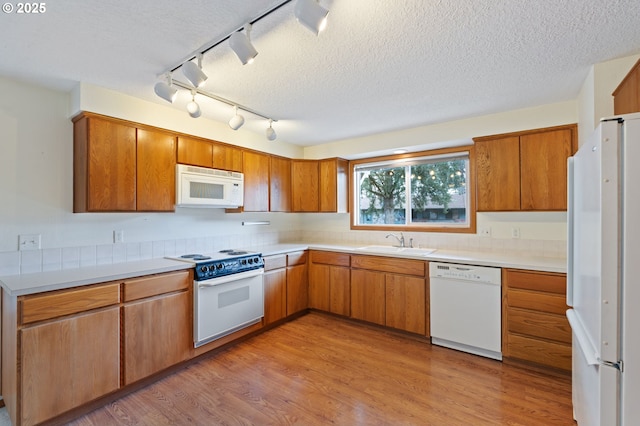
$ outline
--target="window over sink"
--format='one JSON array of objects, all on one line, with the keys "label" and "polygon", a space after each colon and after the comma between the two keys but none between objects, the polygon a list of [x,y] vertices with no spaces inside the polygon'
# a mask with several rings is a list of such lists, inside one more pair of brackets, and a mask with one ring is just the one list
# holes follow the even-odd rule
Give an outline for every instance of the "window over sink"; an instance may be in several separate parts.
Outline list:
[{"label": "window over sink", "polygon": [[351,229],[423,231],[434,232],[475,232],[475,208],[473,170],[474,151],[472,146],[462,147],[351,161],[353,203]]}]

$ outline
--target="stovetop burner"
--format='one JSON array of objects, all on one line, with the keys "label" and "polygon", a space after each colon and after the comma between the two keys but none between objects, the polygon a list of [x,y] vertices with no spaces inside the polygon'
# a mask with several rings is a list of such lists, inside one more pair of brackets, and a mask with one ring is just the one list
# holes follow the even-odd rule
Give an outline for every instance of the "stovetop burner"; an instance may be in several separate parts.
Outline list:
[{"label": "stovetop burner", "polygon": [[221,250],[220,253],[225,253],[231,256],[235,256],[249,254],[249,252],[241,250],[229,249],[225,249],[227,250]]},{"label": "stovetop burner", "polygon": [[179,257],[186,259],[199,260],[207,260],[211,259],[211,257],[200,254],[186,254]]}]

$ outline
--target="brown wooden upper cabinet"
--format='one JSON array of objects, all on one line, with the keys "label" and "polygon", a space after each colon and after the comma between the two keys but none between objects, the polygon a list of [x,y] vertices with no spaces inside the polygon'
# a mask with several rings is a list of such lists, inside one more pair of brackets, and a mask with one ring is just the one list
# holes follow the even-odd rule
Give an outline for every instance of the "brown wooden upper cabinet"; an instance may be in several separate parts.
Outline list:
[{"label": "brown wooden upper cabinet", "polygon": [[269,185],[270,203],[270,211],[285,212],[291,212],[291,160],[283,157],[271,156],[270,159],[270,181]]},{"label": "brown wooden upper cabinet", "polygon": [[568,125],[516,133],[475,138],[477,181],[477,211],[550,211],[567,210],[567,158],[574,153],[577,147],[577,125]]},{"label": "brown wooden upper cabinet", "polygon": [[188,164],[196,166],[241,172],[243,171],[243,154],[242,150],[225,144],[213,142],[209,140],[190,137],[178,136],[177,162],[181,164]]},{"label": "brown wooden upper cabinet", "polygon": [[173,211],[175,198],[175,137],[167,133],[139,129],[130,122],[84,113],[74,119],[74,212],[160,211]]},{"label": "brown wooden upper cabinet", "polygon": [[332,158],[323,160],[291,160],[292,211],[299,212],[348,212],[348,160]]},{"label": "brown wooden upper cabinet", "polygon": [[614,99],[614,113],[616,115],[636,112],[640,112],[640,59],[625,77],[613,93]]},{"label": "brown wooden upper cabinet", "polygon": [[269,211],[269,185],[270,159],[269,155],[256,152],[246,151],[243,154],[244,184],[244,202],[243,211],[264,212]]}]

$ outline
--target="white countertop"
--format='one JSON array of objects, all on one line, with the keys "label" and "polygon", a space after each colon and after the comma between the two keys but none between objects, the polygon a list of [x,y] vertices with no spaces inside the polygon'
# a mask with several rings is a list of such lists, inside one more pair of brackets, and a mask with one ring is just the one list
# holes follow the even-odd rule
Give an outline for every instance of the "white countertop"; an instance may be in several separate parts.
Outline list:
[{"label": "white countertop", "polygon": [[146,260],[120,263],[54,271],[33,273],[0,277],[0,284],[9,296],[18,296],[105,282],[125,279],[154,274],[194,268],[191,263],[160,258]]},{"label": "white countertop", "polygon": [[[0,284],[9,296],[17,296],[75,287],[79,286],[125,279],[147,275],[187,269],[192,267],[191,263],[161,258],[146,260],[55,271],[16,275],[0,277]],[[314,250],[337,251],[353,254],[407,258],[432,261],[529,270],[566,273],[566,259],[505,253],[437,250],[426,255],[416,255],[397,253],[377,253],[360,250],[358,246],[342,244],[322,244],[289,243],[248,248],[266,256],[310,249]]]},{"label": "white countertop", "polygon": [[495,267],[531,270],[549,272],[566,273],[566,258],[531,256],[523,254],[500,253],[485,251],[436,250],[426,255],[418,255],[368,252],[359,249],[362,245],[357,246],[341,244],[317,244],[291,243],[289,244],[279,244],[254,248],[253,249],[261,252],[265,256],[309,249],[316,250],[347,252],[353,254],[408,258],[432,261]]}]

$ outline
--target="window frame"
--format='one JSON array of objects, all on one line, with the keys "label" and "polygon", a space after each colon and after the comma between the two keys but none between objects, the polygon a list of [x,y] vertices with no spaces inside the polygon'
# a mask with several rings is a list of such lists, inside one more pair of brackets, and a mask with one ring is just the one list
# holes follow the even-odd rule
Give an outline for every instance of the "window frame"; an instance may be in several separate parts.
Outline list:
[{"label": "window frame", "polygon": [[[452,233],[476,233],[476,203],[475,154],[474,145],[466,145],[457,147],[439,149],[394,155],[366,158],[349,161],[350,180],[349,191],[350,215],[350,230],[402,231],[407,232],[429,232]],[[358,204],[355,197],[360,196],[356,192],[355,168],[360,165],[369,163],[386,162],[390,162],[402,160],[407,161],[424,157],[459,154],[468,152],[468,157],[469,169],[467,173],[466,185],[469,198],[469,205],[467,213],[469,220],[468,226],[433,226],[400,224],[396,225],[391,224],[377,225],[360,225],[356,224],[357,216],[360,212],[357,210]]]}]

